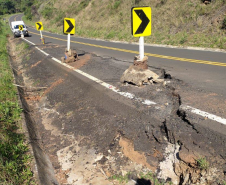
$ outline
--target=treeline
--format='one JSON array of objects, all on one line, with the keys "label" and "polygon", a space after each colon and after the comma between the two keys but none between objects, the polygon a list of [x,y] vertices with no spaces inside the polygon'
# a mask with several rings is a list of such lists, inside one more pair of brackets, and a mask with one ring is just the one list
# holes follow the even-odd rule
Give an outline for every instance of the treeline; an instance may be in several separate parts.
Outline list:
[{"label": "treeline", "polygon": [[33,0],[0,0],[0,15],[9,14],[17,13],[21,12],[25,13],[26,17],[29,19],[31,19],[31,7],[35,1]]}]

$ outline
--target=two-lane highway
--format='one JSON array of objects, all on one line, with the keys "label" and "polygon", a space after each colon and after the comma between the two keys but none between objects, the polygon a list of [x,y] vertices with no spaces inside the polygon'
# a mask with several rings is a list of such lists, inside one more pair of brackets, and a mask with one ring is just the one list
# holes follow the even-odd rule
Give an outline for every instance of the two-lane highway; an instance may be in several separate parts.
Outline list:
[{"label": "two-lane highway", "polygon": [[[202,90],[216,93],[225,97],[226,99],[226,93],[225,89],[226,85],[226,52],[209,51],[175,48],[164,47],[160,47],[145,45],[145,53],[149,58],[148,66],[155,66],[153,67],[163,68],[174,77],[184,81],[185,82],[191,84],[195,87]],[[116,58],[123,61],[128,61],[132,62],[135,55],[138,55],[139,51],[139,48],[137,44],[133,44],[98,40],[93,39],[81,38],[75,36],[71,38],[71,47],[78,47],[88,52],[94,53],[101,56],[106,56]],[[67,35],[60,35],[47,32],[43,31],[43,35],[47,43],[52,43],[62,45],[66,45],[67,41]],[[29,31],[31,36],[32,37],[26,38],[32,42],[39,44],[40,42],[40,33],[35,29],[29,27]],[[21,14],[10,17],[10,22],[14,20],[21,20],[23,15]],[[59,29],[63,29],[60,26]]]},{"label": "two-lane highway", "polygon": [[[177,160],[185,166],[188,155],[192,163],[201,156],[207,159],[212,169],[218,169],[220,178],[226,170],[225,163],[226,124],[225,113],[226,109],[225,100],[224,88],[217,84],[216,80],[224,85],[226,64],[223,60],[224,53],[196,51],[146,46],[150,69],[160,74],[161,70],[154,67],[164,68],[174,76],[184,80],[187,84],[175,79],[165,79],[165,84],[156,84],[144,86],[140,88],[127,84],[121,84],[119,80],[122,74],[133,62],[134,55],[138,54],[138,45],[101,41],[72,37],[71,45],[80,55],[76,62],[64,63],[59,60],[64,54],[66,39],[65,35],[59,35],[43,32],[47,44],[43,45],[40,41],[40,34],[30,27],[31,36],[23,39],[9,37],[9,52],[14,53],[15,46],[25,41],[30,44],[22,60],[17,61],[18,57],[13,57],[11,62],[17,74],[19,86],[45,87],[43,91],[26,93],[26,101],[33,109],[32,113],[27,120],[30,128],[34,124],[34,129],[29,130],[31,138],[35,140],[31,144],[41,144],[33,147],[40,179],[55,182],[60,179],[59,184],[83,184],[82,181],[93,184],[92,179],[99,183],[109,179],[100,169],[114,169],[113,174],[121,170],[127,164],[132,167],[127,171],[134,171],[132,164],[141,164],[151,169],[160,169],[163,163],[162,173],[166,174],[164,170],[169,159],[168,155],[179,156]],[[188,161],[186,166],[189,173],[194,169],[194,174],[199,173]],[[48,155],[50,159],[40,158],[40,147],[44,152],[45,156]],[[174,172],[177,161],[169,163],[172,172]],[[183,182],[184,171],[175,178]],[[20,19],[20,15],[12,17],[10,21]],[[133,163],[123,159],[121,153],[127,159],[132,159]],[[93,52],[101,56],[96,56],[83,51]],[[25,106],[24,111],[29,115],[29,111]],[[48,175],[51,170],[53,179]],[[107,58],[102,56],[113,57],[119,59]],[[24,77],[24,85],[20,83]],[[136,156],[137,160],[129,156]],[[103,166],[99,165],[99,158]],[[57,180],[53,177],[56,173]],[[199,175],[204,180],[203,174]],[[150,50],[156,50],[155,54]],[[53,184],[44,182],[41,184]],[[54,168],[49,169],[48,165]],[[125,148],[130,152],[125,152]],[[98,174],[102,180],[98,179]],[[167,176],[166,179],[172,178]],[[112,183],[106,182],[107,185]],[[30,120],[34,120],[32,124]]]}]

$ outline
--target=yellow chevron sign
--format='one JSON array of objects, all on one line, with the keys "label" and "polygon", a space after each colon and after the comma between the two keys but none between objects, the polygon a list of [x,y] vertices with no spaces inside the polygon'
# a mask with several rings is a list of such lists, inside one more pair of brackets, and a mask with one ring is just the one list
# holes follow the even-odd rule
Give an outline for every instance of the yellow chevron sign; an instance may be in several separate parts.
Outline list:
[{"label": "yellow chevron sign", "polygon": [[36,28],[38,31],[43,30],[43,26],[42,22],[36,22],[35,25],[36,23]]},{"label": "yellow chevron sign", "polygon": [[133,7],[131,10],[131,15],[132,19],[131,20],[132,34],[134,37],[138,37],[149,36],[151,35],[151,7]]},{"label": "yellow chevron sign", "polygon": [[19,25],[19,30],[23,31],[21,30],[23,30],[23,25]]},{"label": "yellow chevron sign", "polygon": [[64,22],[63,31],[64,34],[75,34],[75,19],[71,18],[64,18]]}]

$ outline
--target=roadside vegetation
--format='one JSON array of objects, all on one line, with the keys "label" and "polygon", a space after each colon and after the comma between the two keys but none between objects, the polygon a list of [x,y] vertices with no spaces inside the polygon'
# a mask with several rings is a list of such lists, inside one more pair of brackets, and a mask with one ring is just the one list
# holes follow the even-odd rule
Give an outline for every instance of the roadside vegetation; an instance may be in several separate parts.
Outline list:
[{"label": "roadside vegetation", "polygon": [[[213,1],[209,4],[204,4],[202,0],[190,0],[186,1],[180,0],[117,0],[110,1],[98,0],[64,0],[63,2],[59,0],[47,1],[41,0],[32,4],[32,17],[33,23],[31,25],[35,26],[34,22],[38,21],[42,21],[44,26],[44,30],[62,34],[62,26],[63,18],[66,17],[75,18],[76,22],[76,36],[105,39],[110,40],[116,40],[132,42],[138,42],[138,38],[134,38],[131,34],[131,7],[136,6],[150,6],[152,9],[152,35],[148,37],[145,37],[145,43],[154,44],[160,44],[180,46],[189,46],[226,49],[226,0],[221,0]],[[26,19],[31,20],[31,19],[26,14]]]},{"label": "roadside vegetation", "polygon": [[205,160],[207,159],[203,157],[199,157],[197,160],[197,167],[202,170],[207,170],[209,168],[209,164],[207,160]]},{"label": "roadside vegetation", "polygon": [[[8,24],[4,22],[0,21],[0,185],[15,185],[13,184],[21,185],[29,185],[34,184],[33,178],[33,174],[29,166],[31,162],[31,157],[28,153],[29,149],[25,139],[25,135],[23,133],[21,122],[20,123],[22,110],[18,103],[17,94],[17,90],[13,83],[13,75],[10,67],[8,54],[7,51],[7,36],[10,32]],[[2,21],[3,16],[0,16]]]},{"label": "roadside vegetation", "polygon": [[32,16],[31,12],[32,6],[35,1],[33,0],[15,0],[17,1],[13,0],[0,0],[0,7],[1,7],[0,11],[0,15],[11,14],[17,13],[24,12],[27,18],[30,19],[32,18]]}]

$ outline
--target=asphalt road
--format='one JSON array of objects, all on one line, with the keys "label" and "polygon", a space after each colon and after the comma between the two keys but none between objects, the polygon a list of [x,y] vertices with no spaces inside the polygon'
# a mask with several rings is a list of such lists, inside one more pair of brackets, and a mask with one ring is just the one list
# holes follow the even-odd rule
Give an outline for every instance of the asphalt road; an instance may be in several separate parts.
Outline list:
[{"label": "asphalt road", "polygon": [[[208,92],[216,93],[220,96],[223,96],[226,100],[226,52],[208,51],[185,49],[162,47],[151,46],[145,45],[145,54],[149,56],[148,65],[153,66],[159,68],[163,68],[174,77],[192,85],[198,89],[201,89]],[[132,62],[134,57],[139,51],[139,47],[137,44],[133,44],[114,42],[90,39],[76,37],[76,35],[71,37],[71,47],[78,47],[88,52],[94,53],[101,56],[112,57],[124,61],[128,61]],[[46,43],[50,43],[62,45],[66,47],[67,41],[67,36],[50,33],[43,31],[43,35],[45,39]],[[39,44],[40,42],[40,32],[33,28],[29,27],[28,31],[29,30],[31,37],[26,38],[32,42]],[[23,15],[21,14],[19,15],[15,15],[10,18],[10,22],[14,20],[21,20]],[[60,26],[59,29],[63,29]]]},{"label": "asphalt road", "polygon": [[[199,50],[179,49],[163,47],[145,46],[145,53],[149,58],[148,64],[152,69],[157,68],[163,69],[173,77],[182,81],[187,88],[177,88],[180,95],[183,104],[191,106],[200,110],[219,116],[224,119],[217,127],[215,122],[211,123],[204,122],[203,125],[224,134],[225,130],[222,127],[221,123],[225,124],[226,96],[225,85],[226,87],[226,52],[205,51]],[[134,56],[138,54],[139,46],[135,44],[122,43],[82,38],[71,36],[71,48],[76,48],[103,57],[116,59],[111,65],[117,68],[118,70],[114,72],[102,65],[100,66],[93,66],[93,70],[87,73],[105,82],[110,82],[110,85],[116,85],[110,81],[115,81],[119,83],[120,76],[114,75],[118,73],[122,74],[123,72],[133,61]],[[50,33],[44,31],[43,34],[47,45],[57,44],[66,48],[67,41],[67,37],[68,36]],[[26,37],[26,39],[37,45],[41,44],[40,41],[40,32],[33,28],[29,27],[30,37]],[[10,18],[9,22],[22,19],[23,14],[15,15]],[[53,51],[50,55],[59,59],[63,56],[64,51],[60,54]],[[205,114],[200,117],[205,117]],[[110,73],[116,73],[111,75]]]},{"label": "asphalt road", "polygon": [[[99,57],[86,53],[79,57],[78,61],[67,64],[52,59],[53,55],[57,60],[61,57],[64,50],[64,46],[48,44],[44,45],[40,44],[36,47],[31,44],[26,50],[24,57],[13,57],[11,63],[13,67],[18,84],[24,86],[29,86],[33,88],[45,87],[42,91],[30,91],[21,93],[21,97],[24,103],[24,108],[27,118],[31,141],[32,144],[39,145],[33,148],[39,172],[40,179],[52,180],[49,175],[49,171],[56,174],[57,178],[61,180],[58,184],[65,184],[65,180],[69,180],[67,184],[84,184],[81,181],[85,180],[88,184],[104,184],[108,185],[113,183],[108,182],[102,183],[106,178],[94,164],[96,156],[104,155],[106,159],[110,158],[112,162],[105,162],[102,169],[114,169],[108,176],[119,171],[129,163],[130,168],[125,168],[129,171],[136,169],[128,159],[138,158],[138,164],[148,165],[151,170],[157,168],[160,161],[164,160],[165,147],[170,143],[176,144],[180,143],[181,147],[178,156],[187,156],[194,152],[198,152],[199,156],[207,156],[213,161],[217,168],[223,171],[224,167],[221,158],[226,158],[225,145],[226,137],[216,132],[211,129],[201,126],[201,122],[207,124],[207,120],[197,118],[193,116],[189,117],[185,117],[182,111],[179,110],[180,101],[178,96],[174,94],[172,88],[165,87],[160,84],[151,85],[140,88],[130,85],[123,85],[117,81],[123,72],[128,66],[119,65],[121,61],[117,61],[113,59]],[[159,104],[155,105],[147,106],[133,99],[126,98],[119,94],[90,79],[87,75],[81,75],[75,66],[84,62],[86,64],[78,69],[103,81],[114,85],[124,92],[131,92],[140,98],[151,98]],[[127,146],[122,144],[123,137],[132,142],[125,159],[121,157],[122,149]],[[9,37],[9,49],[12,50],[16,45],[20,45],[25,40]],[[144,153],[146,157],[136,157],[140,154],[132,152],[133,150]],[[226,127],[223,125],[217,127],[223,132],[226,133]],[[54,170],[48,168],[49,161],[53,162],[52,163]],[[32,110],[28,110],[25,101],[32,107]],[[177,80],[170,79],[170,84],[177,83]],[[43,149],[45,155],[42,158],[40,153]],[[80,49],[76,48],[77,53],[81,53]],[[9,54],[16,55],[16,51]],[[49,160],[45,157],[46,153],[49,157]],[[112,161],[112,156],[117,159]],[[47,185],[52,183],[42,182]],[[93,179],[98,183],[92,183]],[[49,54],[47,57],[44,52]],[[77,182],[73,183],[71,179]],[[37,48],[41,49],[41,53]]]},{"label": "asphalt road", "polygon": [[[71,139],[65,143],[65,137],[72,137],[89,136],[88,142],[84,142],[84,146],[90,141],[97,151],[103,153],[107,152],[115,136],[119,134],[133,141],[135,150],[145,152],[148,162],[154,166],[158,166],[158,162],[163,158],[156,159],[154,149],[164,153],[166,143],[179,144],[187,147],[185,152],[181,147],[180,152],[186,156],[190,153],[198,152],[199,156],[208,156],[211,152],[211,160],[225,172],[225,167],[219,158],[225,159],[226,122],[225,115],[226,107],[225,76],[226,64],[224,60],[226,53],[183,49],[178,49],[159,47],[145,46],[145,51],[149,58],[149,66],[151,70],[161,71],[155,68],[163,68],[176,79],[166,79],[169,83],[165,86],[161,84],[150,85],[139,88],[131,85],[124,85],[119,82],[120,77],[133,61],[133,57],[138,53],[138,45],[71,37],[71,48],[76,48],[77,53],[88,52],[80,57],[78,61],[67,64],[60,61],[67,43],[67,36],[42,32],[47,44],[41,45],[39,32],[29,26],[30,37],[24,38],[33,43],[29,48],[29,57],[25,57],[17,71],[22,70],[20,75],[25,76],[29,84],[47,88],[41,96],[34,93],[26,97],[28,102],[34,102],[36,109],[34,117],[41,132],[44,144],[52,158],[54,169],[58,165],[55,151],[59,151],[70,146]],[[185,110],[187,105],[208,112],[222,117],[221,121],[212,119],[205,115],[201,116],[189,110]],[[10,21],[21,20],[21,15],[11,16]],[[156,104],[144,104],[142,100],[153,100]],[[23,40],[10,38],[11,43],[19,43]],[[131,93],[135,94],[135,98],[127,98]],[[73,66],[83,62],[85,63],[79,67]],[[63,136],[58,137],[61,132]],[[96,55],[89,54],[94,52]]]}]

